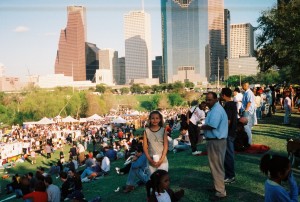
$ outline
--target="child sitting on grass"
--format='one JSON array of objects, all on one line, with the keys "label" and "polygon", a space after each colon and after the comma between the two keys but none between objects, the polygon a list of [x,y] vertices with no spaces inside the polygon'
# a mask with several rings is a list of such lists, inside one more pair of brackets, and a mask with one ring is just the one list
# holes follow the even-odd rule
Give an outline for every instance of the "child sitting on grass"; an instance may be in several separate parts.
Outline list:
[{"label": "child sitting on grass", "polygon": [[[266,154],[262,158],[260,164],[260,169],[265,175],[269,176],[265,183],[265,202],[269,202],[280,201],[285,202],[294,201],[298,201],[298,187],[292,173],[291,166],[289,159],[286,157],[275,155]],[[288,181],[290,190],[289,192],[281,185],[282,181]]]},{"label": "child sitting on grass", "polygon": [[[147,183],[146,185],[148,202],[175,202],[180,200],[184,195],[184,190],[182,189],[178,190],[180,191],[175,192],[169,188],[170,183],[170,179],[167,171],[158,169],[160,170],[155,171],[150,177],[150,179]],[[150,192],[151,188],[152,190],[151,194]]]}]

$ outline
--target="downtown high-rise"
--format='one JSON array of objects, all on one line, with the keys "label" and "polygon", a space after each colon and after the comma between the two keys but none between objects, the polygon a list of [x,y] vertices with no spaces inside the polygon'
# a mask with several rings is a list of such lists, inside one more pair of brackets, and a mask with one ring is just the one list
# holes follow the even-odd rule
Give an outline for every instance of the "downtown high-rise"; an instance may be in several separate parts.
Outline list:
[{"label": "downtown high-rise", "polygon": [[165,78],[164,82],[171,83],[177,81],[181,81],[202,82],[208,80],[215,80],[222,77],[223,72],[225,43],[224,38],[224,5],[223,0],[161,0],[162,26],[163,66],[165,74]]},{"label": "downtown high-rise", "polygon": [[240,24],[231,24],[230,39],[230,54],[231,58],[247,57],[251,57],[254,56],[254,31],[253,26],[249,23],[242,23]]},{"label": "downtown high-rise", "polygon": [[63,74],[66,76],[72,76],[75,81],[82,81],[86,80],[86,69],[85,52],[86,44],[85,46],[86,36],[86,32],[85,7],[79,6],[68,6],[67,10],[68,18],[67,25],[65,29],[61,30],[58,48],[55,64],[55,74]]},{"label": "downtown high-rise", "polygon": [[142,10],[140,11],[132,11],[124,15],[125,54],[125,82],[130,83],[134,79],[148,78],[152,78],[152,68],[151,51],[152,53],[151,44],[151,30],[150,15]]}]

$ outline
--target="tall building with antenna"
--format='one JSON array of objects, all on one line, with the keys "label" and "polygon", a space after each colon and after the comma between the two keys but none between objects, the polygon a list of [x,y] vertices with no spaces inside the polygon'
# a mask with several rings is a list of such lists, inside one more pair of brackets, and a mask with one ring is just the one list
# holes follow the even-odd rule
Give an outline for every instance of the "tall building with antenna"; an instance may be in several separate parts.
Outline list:
[{"label": "tall building with antenna", "polygon": [[141,11],[132,11],[124,15],[124,24],[125,46],[125,79],[126,83],[130,83],[133,79],[137,79],[152,78],[152,64],[151,55],[152,51],[151,44],[151,28],[150,15],[144,11],[143,7]]},{"label": "tall building with antenna", "polygon": [[86,71],[85,50],[86,32],[85,7],[81,6],[67,6],[68,20],[67,25],[65,29],[61,30],[56,59],[55,64],[55,74],[63,74],[66,76],[72,76],[75,81],[86,81]]}]

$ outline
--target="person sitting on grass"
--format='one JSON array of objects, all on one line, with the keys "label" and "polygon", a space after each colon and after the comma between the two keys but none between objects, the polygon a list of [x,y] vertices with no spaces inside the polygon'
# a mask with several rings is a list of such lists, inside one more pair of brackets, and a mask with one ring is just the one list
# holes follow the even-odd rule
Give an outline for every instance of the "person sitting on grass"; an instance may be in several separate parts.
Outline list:
[{"label": "person sitting on grass", "polygon": [[104,152],[105,156],[107,156],[111,162],[112,161],[113,161],[117,159],[117,153],[112,147],[108,146],[106,147],[104,147]]},{"label": "person sitting on grass", "polygon": [[127,193],[133,190],[137,182],[135,181],[139,180],[140,183],[146,184],[147,180],[148,182],[149,176],[147,166],[147,159],[143,151],[143,149],[140,145],[140,147],[137,147],[135,157],[133,157],[130,169],[129,174],[127,178],[126,187],[124,191],[126,193]]},{"label": "person sitting on grass", "polygon": [[[180,191],[175,192],[169,187],[170,183],[170,179],[167,171],[158,169],[160,170],[156,170],[151,176],[150,179],[151,180],[147,182],[147,194],[148,202],[176,202],[180,200],[184,195],[184,190],[182,189],[178,190]],[[151,188],[152,190],[151,194],[150,192]]]},{"label": "person sitting on grass", "polygon": [[[260,170],[267,176],[269,176],[265,183],[265,202],[271,202],[278,201],[283,202],[298,201],[298,187],[292,173],[291,166],[289,159],[286,157],[275,155],[266,154],[262,158],[260,164]],[[281,185],[282,181],[288,181],[290,190],[289,192]]]},{"label": "person sitting on grass", "polygon": [[54,163],[50,163],[50,169],[48,173],[50,175],[59,174],[60,170],[60,166],[58,164],[54,165],[52,164]]},{"label": "person sitting on grass", "polygon": [[189,139],[188,129],[189,127],[187,123],[182,123],[181,127],[180,128],[180,138],[174,139],[179,142],[177,143],[179,144],[175,144],[174,147],[173,152],[175,153],[179,151],[183,151],[188,150],[191,148],[191,143]]},{"label": "person sitting on grass", "polygon": [[65,172],[66,172],[71,169],[76,170],[78,169],[78,162],[77,161],[72,158],[74,157],[70,157],[70,162],[67,163],[63,170]]},{"label": "person sitting on grass", "polygon": [[74,171],[76,170],[70,170],[68,171],[69,185],[69,193],[66,198],[70,199],[75,198],[73,197],[79,194],[82,194],[82,188],[83,190],[82,182],[79,175]]},{"label": "person sitting on grass", "polygon": [[242,152],[249,148],[250,147],[249,140],[247,133],[245,131],[243,120],[247,118],[244,117],[241,117],[239,121],[237,123],[236,133],[236,137],[234,141],[234,147],[235,151]]},{"label": "person sitting on grass", "polygon": [[34,191],[37,183],[38,182],[36,178],[36,176],[35,178],[32,172],[29,172],[27,175],[27,176],[29,180],[30,185],[29,183],[30,192]]},{"label": "person sitting on grass", "polygon": [[40,181],[36,184],[35,189],[36,190],[23,196],[23,200],[26,202],[48,202],[48,195],[47,195],[45,183],[41,181]]},{"label": "person sitting on grass", "polygon": [[110,170],[110,162],[109,158],[103,155],[103,153],[100,153],[96,155],[96,163],[94,166],[86,168],[82,173],[81,176],[81,181],[84,182],[88,182],[93,179],[98,179],[98,177],[102,176],[107,175]]},{"label": "person sitting on grass", "polygon": [[68,174],[67,173],[62,171],[62,172],[59,173],[60,179],[62,181],[61,192],[61,200],[65,200],[67,197],[71,192],[69,189],[70,189],[70,178],[68,178]]},{"label": "person sitting on grass", "polygon": [[59,202],[61,198],[61,195],[60,190],[58,186],[52,184],[53,182],[52,178],[50,177],[52,176],[47,176],[46,178],[45,176],[44,182],[46,186],[46,189],[48,197],[48,202]]},{"label": "person sitting on grass", "polygon": [[45,173],[45,168],[44,167],[40,167],[36,170],[39,172],[45,177],[48,175],[46,171]]},{"label": "person sitting on grass", "polygon": [[91,167],[93,167],[95,165],[95,161],[93,157],[89,157],[91,156],[88,154],[85,155],[85,160],[84,165],[85,163],[86,168]]}]

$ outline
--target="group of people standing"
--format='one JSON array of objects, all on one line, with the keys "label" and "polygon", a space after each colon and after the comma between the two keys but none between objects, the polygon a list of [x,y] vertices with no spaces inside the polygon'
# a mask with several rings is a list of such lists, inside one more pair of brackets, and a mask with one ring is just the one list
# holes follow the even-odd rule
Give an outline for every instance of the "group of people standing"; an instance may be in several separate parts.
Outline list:
[{"label": "group of people standing", "polygon": [[[204,137],[207,143],[207,149],[209,165],[213,179],[213,189],[214,194],[210,197],[210,201],[216,201],[225,198],[227,195],[225,188],[225,183],[230,183],[235,181],[234,157],[234,140],[236,136],[236,130],[238,119],[237,103],[232,100],[232,91],[228,88],[223,88],[221,94],[221,99],[224,103],[224,107],[220,104],[218,96],[215,92],[208,92],[206,96],[206,101],[198,105],[193,106],[185,116],[181,116],[181,134],[184,138],[183,143],[190,142],[192,153],[194,155],[202,154],[197,149],[197,142],[202,138],[200,134],[204,134]],[[159,111],[152,111],[149,116],[149,125],[144,129],[143,150],[144,154],[139,155],[140,157],[136,159],[143,159],[148,164],[142,163],[144,173],[148,172],[148,180],[139,173],[135,172],[137,177],[146,184],[148,192],[148,199],[156,199],[156,201],[174,201],[170,199],[174,197],[177,199],[183,196],[184,192],[182,189],[178,192],[168,191],[170,188],[160,189],[153,182],[157,176],[161,175],[161,172],[168,172],[169,166],[167,158],[168,146],[168,133],[163,126],[163,117]],[[250,119],[254,112],[254,96],[252,92],[247,91],[249,83],[243,85],[245,92],[242,102],[242,108],[241,119]],[[124,192],[128,192],[134,190],[134,185],[127,181],[127,185]],[[182,148],[180,142],[178,147],[174,146],[175,150]],[[164,200],[160,200],[162,197],[168,198]],[[130,169],[134,169],[134,163]],[[169,184],[169,178],[165,179]],[[159,184],[164,182],[156,182]],[[148,190],[152,190],[153,194]],[[251,126],[247,126],[249,127],[251,131]],[[248,122],[245,127],[250,123]]]},{"label": "group of people standing", "polygon": [[[207,152],[209,165],[213,179],[213,194],[210,198],[211,201],[219,201],[227,196],[225,185],[235,181],[234,148],[235,140],[238,135],[237,131],[238,125],[242,125],[244,131],[248,136],[248,145],[252,143],[252,134],[251,130],[254,124],[254,118],[256,114],[255,96],[248,83],[243,83],[242,87],[245,93],[238,99],[236,99],[237,92],[234,99],[232,90],[228,88],[223,88],[219,96],[214,92],[207,92],[205,101],[199,105],[195,105],[191,107],[185,117],[181,117],[181,123],[180,132],[183,138],[177,145],[173,145],[174,153],[183,148],[189,148],[182,144],[190,145],[193,155],[198,155],[202,152],[197,150],[197,142],[202,138],[201,134],[203,134],[207,144]],[[149,126],[145,129],[143,142],[144,156],[147,161],[147,168],[150,176],[161,170],[168,171],[169,166],[167,158],[168,144],[168,133],[163,126],[163,118],[159,111],[152,111],[149,116]],[[166,195],[169,200],[171,196],[167,190],[161,190]],[[157,201],[161,193],[154,191],[154,195]],[[151,184],[145,180],[147,187],[151,189]],[[130,188],[128,185],[124,192],[127,192]],[[151,196],[148,191],[148,198],[151,198]],[[184,192],[181,192],[182,196]]]}]

